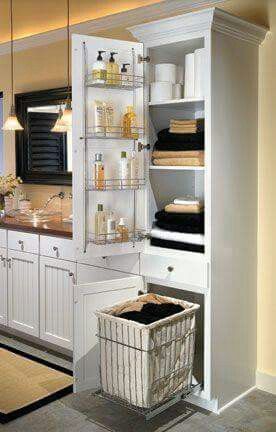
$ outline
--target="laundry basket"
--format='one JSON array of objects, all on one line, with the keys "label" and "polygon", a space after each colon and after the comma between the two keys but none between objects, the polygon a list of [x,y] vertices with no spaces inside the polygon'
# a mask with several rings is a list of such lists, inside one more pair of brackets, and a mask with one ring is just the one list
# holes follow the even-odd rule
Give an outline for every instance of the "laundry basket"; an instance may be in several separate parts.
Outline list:
[{"label": "laundry basket", "polygon": [[[100,370],[101,390],[103,394],[141,409],[150,409],[166,401],[179,393],[188,393],[191,387],[195,340],[195,313],[199,309],[199,305],[172,298],[150,294],[146,294],[131,300],[123,302],[96,312],[98,319],[98,331],[100,347]],[[149,301],[154,296],[158,300],[180,305],[185,309],[181,312],[147,325],[124,319],[117,316],[119,311],[137,301]]]}]

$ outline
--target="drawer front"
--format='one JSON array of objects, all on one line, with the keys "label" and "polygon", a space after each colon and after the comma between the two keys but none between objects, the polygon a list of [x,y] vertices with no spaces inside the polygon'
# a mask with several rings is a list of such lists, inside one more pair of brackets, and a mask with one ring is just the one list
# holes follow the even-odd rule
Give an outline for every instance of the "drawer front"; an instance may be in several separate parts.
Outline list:
[{"label": "drawer front", "polygon": [[19,251],[37,254],[39,253],[39,236],[35,234],[23,232],[15,231],[8,231],[8,248],[11,249]]},{"label": "drawer front", "polygon": [[7,247],[7,230],[3,229],[0,229],[0,247],[5,248]]},{"label": "drawer front", "polygon": [[193,286],[207,288],[208,286],[208,264],[204,262],[189,260],[185,258],[166,257],[148,254],[141,254],[141,275],[161,280],[175,282]]},{"label": "drawer front", "polygon": [[[122,272],[140,275],[139,254],[132,253],[134,254],[117,255],[113,256],[101,257],[94,258],[89,261],[88,265],[100,267],[113,270],[117,270]],[[86,262],[82,264],[87,264]]]},{"label": "drawer front", "polygon": [[40,236],[40,254],[44,256],[55,258],[72,261],[75,261],[75,257],[73,240],[56,237]]}]

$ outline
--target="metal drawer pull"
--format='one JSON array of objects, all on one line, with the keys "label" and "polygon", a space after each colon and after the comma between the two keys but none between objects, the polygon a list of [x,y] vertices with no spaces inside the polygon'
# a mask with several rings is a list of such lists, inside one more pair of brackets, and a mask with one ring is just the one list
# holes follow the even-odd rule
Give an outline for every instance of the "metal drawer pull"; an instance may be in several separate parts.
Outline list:
[{"label": "metal drawer pull", "polygon": [[59,247],[53,246],[53,251],[56,252],[56,256],[58,259],[59,255],[59,251],[58,248]]},{"label": "metal drawer pull", "polygon": [[167,268],[168,272],[173,272],[174,271],[174,267],[172,266],[168,266]]},{"label": "metal drawer pull", "polygon": [[10,258],[7,259],[8,265],[8,267],[11,268],[12,263],[12,259]]},{"label": "metal drawer pull", "polygon": [[21,251],[25,250],[24,249],[24,242],[21,240],[19,240],[18,243],[21,247]]},{"label": "metal drawer pull", "polygon": [[75,276],[73,272],[69,272],[69,277],[71,277],[73,282],[74,285],[76,283],[75,278]]},{"label": "metal drawer pull", "polygon": [[1,262],[3,263],[3,267],[6,267],[6,259],[7,258],[3,257],[3,255],[0,256],[1,258]]}]

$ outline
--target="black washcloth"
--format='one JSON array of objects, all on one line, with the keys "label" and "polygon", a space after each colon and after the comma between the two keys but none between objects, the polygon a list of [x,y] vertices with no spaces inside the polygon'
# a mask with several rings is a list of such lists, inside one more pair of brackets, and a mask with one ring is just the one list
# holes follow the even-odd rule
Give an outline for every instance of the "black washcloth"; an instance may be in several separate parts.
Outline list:
[{"label": "black washcloth", "polygon": [[145,303],[140,311],[132,311],[123,313],[118,317],[144,324],[150,324],[157,321],[175,314],[183,311],[183,306],[172,303],[164,303],[160,304],[150,303]]},{"label": "black washcloth", "polygon": [[181,151],[200,150],[204,150],[204,132],[200,132],[192,134],[180,134],[170,133],[168,129],[162,129],[158,134],[158,139],[154,146],[154,150],[165,151]]},{"label": "black washcloth", "polygon": [[156,220],[155,224],[160,228],[167,230],[172,231],[187,233],[195,233],[204,234],[204,212],[196,214],[197,213],[170,213],[163,210],[162,211],[158,211],[155,215]]}]

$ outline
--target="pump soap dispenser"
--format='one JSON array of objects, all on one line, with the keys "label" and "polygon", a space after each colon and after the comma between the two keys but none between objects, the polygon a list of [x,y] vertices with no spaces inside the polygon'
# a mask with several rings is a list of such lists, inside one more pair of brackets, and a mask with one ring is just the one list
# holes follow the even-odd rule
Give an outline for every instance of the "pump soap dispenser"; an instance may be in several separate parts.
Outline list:
[{"label": "pump soap dispenser", "polygon": [[115,62],[114,55],[118,53],[115,52],[111,52],[109,61],[107,65],[107,84],[110,85],[116,85],[120,84],[119,67],[119,65]]},{"label": "pump soap dispenser", "polygon": [[102,50],[97,52],[99,53],[98,54],[96,62],[94,62],[92,69],[92,83],[95,84],[105,84],[106,82],[106,68],[107,70],[106,64],[103,60],[102,53],[106,52]]},{"label": "pump soap dispenser", "polygon": [[126,66],[130,66],[130,63],[123,63],[121,69],[121,85],[124,86],[131,86],[133,82],[132,81],[131,76],[128,71],[126,67]]}]

